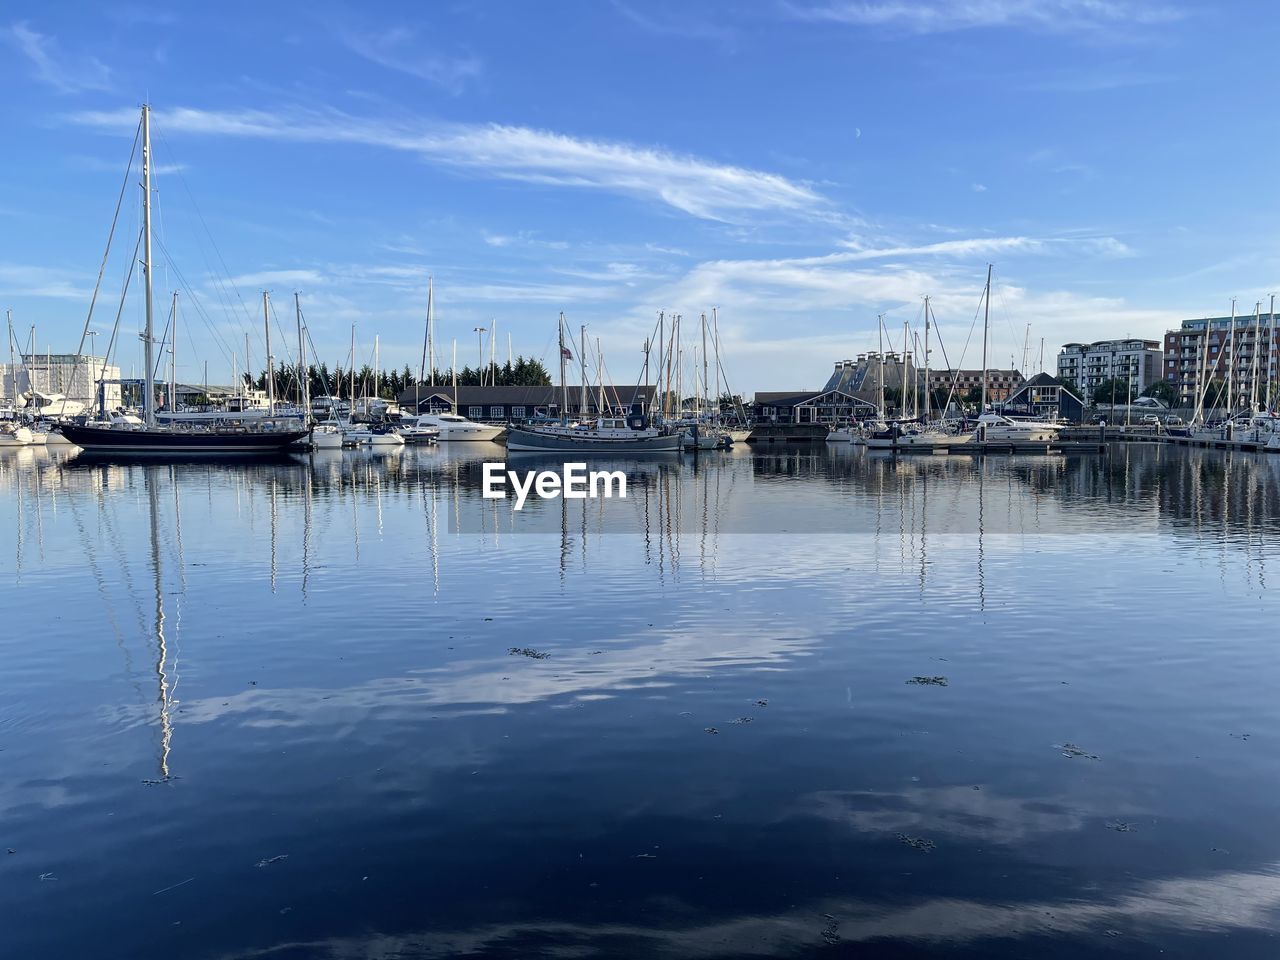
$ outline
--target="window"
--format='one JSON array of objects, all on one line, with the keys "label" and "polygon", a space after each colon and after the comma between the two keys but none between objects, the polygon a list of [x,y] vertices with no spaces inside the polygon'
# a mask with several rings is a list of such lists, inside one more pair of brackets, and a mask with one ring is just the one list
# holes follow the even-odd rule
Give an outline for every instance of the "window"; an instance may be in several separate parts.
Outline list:
[{"label": "window", "polygon": [[526,408],[523,406],[513,406],[511,413],[513,419],[524,419],[526,416]]},{"label": "window", "polygon": [[504,419],[504,408],[499,405],[492,405],[489,409],[489,415],[491,419]]},{"label": "window", "polygon": [[483,406],[468,406],[468,417],[471,419],[483,418]]}]

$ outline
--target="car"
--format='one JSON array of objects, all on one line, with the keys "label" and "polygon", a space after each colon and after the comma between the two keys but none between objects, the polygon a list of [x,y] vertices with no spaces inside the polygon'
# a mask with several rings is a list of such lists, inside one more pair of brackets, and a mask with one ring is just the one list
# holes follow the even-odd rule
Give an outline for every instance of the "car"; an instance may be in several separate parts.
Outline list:
[{"label": "car", "polygon": [[1184,420],[1180,416],[1174,415],[1169,415],[1163,421],[1166,426],[1185,426]]},{"label": "car", "polygon": [[1160,421],[1160,418],[1154,414],[1144,414],[1141,419],[1141,424],[1155,425],[1159,425]]}]

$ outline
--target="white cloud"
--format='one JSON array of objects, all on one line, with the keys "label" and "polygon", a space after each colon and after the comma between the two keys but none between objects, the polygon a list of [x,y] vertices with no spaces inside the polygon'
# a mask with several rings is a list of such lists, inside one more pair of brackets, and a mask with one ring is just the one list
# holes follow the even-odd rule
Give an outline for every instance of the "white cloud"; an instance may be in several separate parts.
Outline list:
[{"label": "white cloud", "polygon": [[468,82],[476,79],[482,74],[482,63],[477,57],[451,57],[417,50],[417,36],[413,30],[403,27],[395,27],[381,32],[368,34],[350,33],[342,35],[342,40],[349,49],[368,60],[385,68],[406,74],[435,84],[455,94],[460,93]]},{"label": "white cloud", "polygon": [[17,21],[0,33],[0,37],[8,41],[33,65],[37,79],[64,93],[110,89],[110,69],[96,58],[88,56],[62,58],[56,39],[31,29],[26,21]]},{"label": "white cloud", "polygon": [[1135,0],[962,0],[831,0],[817,4],[790,3],[787,10],[800,19],[840,23],[856,26],[895,28],[918,34],[938,33],[981,28],[1018,28],[1057,33],[1094,31],[1121,25],[1154,24],[1180,19],[1183,14],[1172,6]]},{"label": "white cloud", "polygon": [[979,193],[987,192],[988,188],[983,184],[974,182],[976,183],[971,184],[971,191]]},{"label": "white cloud", "polygon": [[[502,179],[571,188],[601,190],[660,202],[696,217],[728,221],[748,214],[777,213],[829,218],[833,216],[824,199],[809,186],[772,173],[718,163],[656,147],[581,138],[526,127],[494,124],[437,124],[366,120],[336,111],[286,111],[278,113],[256,110],[220,111],[180,108],[155,113],[156,125],[170,133],[249,137],[302,142],[351,143],[411,152],[433,162]],[[130,130],[136,121],[133,110],[80,112],[71,118],[79,124],[107,129]]]},{"label": "white cloud", "polygon": [[25,297],[87,301],[91,293],[91,288],[77,285],[85,279],[82,275],[61,269],[4,262],[0,262],[0,287],[9,297]]}]

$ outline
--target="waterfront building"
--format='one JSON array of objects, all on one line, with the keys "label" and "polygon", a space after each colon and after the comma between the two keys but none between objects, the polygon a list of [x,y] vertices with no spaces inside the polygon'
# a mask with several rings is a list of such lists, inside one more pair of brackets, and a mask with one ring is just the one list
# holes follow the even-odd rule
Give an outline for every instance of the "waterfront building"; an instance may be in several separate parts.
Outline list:
[{"label": "waterfront building", "polygon": [[772,391],[755,393],[753,400],[753,420],[758,423],[820,424],[829,426],[846,424],[855,419],[865,419],[878,413],[876,404],[853,394],[838,390],[824,389],[819,391]]},{"label": "waterfront building", "polygon": [[[561,418],[564,395],[559,386],[498,385],[494,386],[462,385],[457,386],[457,409],[454,411],[454,388],[446,385],[429,386],[424,384],[403,390],[396,399],[406,413],[435,414],[452,411],[475,422],[502,423],[521,422],[531,418]],[[605,387],[588,386],[584,407],[582,386],[569,386],[565,416],[572,418],[599,416],[627,416],[635,412],[647,414],[655,402],[657,388],[653,386],[605,385]]]},{"label": "waterfront building", "polygon": [[[922,371],[916,367],[912,353],[908,351],[904,356],[892,350],[881,353],[872,351],[857,355],[855,359],[835,362],[834,371],[820,392],[836,391],[872,403],[877,403],[882,382],[886,391],[910,391],[913,377],[918,385],[922,384]],[[793,391],[787,395],[799,396],[802,392]]]},{"label": "waterfront building", "polygon": [[106,403],[109,409],[121,405],[120,370],[118,366],[106,364],[105,358],[71,354],[38,353],[21,355],[14,364],[0,364],[0,398],[14,401],[21,407],[23,397],[33,391],[46,396],[61,395],[90,407],[98,403],[98,381],[105,380]]},{"label": "waterfront building", "polygon": [[[930,369],[929,374],[929,384],[934,393],[949,392],[954,384],[956,398],[961,401],[971,390],[980,389],[984,372],[980,369]],[[1000,403],[1007,399],[1025,383],[1022,373],[1013,369],[988,369],[987,374],[987,398],[989,403]]]},{"label": "waterfront building", "polygon": [[[1178,329],[1168,331],[1165,336],[1164,375],[1173,385],[1183,406],[1194,406],[1197,381],[1202,362],[1207,365],[1209,381],[1225,382],[1229,370],[1234,370],[1236,398],[1250,398],[1256,379],[1258,400],[1265,400],[1267,383],[1274,383],[1280,373],[1280,329],[1270,323],[1270,315],[1263,313],[1256,329],[1252,314],[1235,317],[1234,358],[1232,354],[1231,317],[1219,317],[1184,320]],[[1206,330],[1209,336],[1207,362],[1204,353]]]},{"label": "waterfront building", "polygon": [[1087,404],[1078,392],[1062,384],[1052,376],[1042,372],[1030,378],[1000,405],[1002,412],[1048,420],[1063,420],[1078,423],[1083,421]]},{"label": "waterfront building", "polygon": [[[1079,394],[1088,400],[1099,385],[1113,379],[1128,381],[1130,395],[1138,396],[1164,375],[1165,353],[1158,341],[1130,338],[1089,343],[1068,343],[1062,347],[1057,360],[1058,378],[1073,383]],[[1118,397],[1116,402],[1121,402],[1126,398]]]}]

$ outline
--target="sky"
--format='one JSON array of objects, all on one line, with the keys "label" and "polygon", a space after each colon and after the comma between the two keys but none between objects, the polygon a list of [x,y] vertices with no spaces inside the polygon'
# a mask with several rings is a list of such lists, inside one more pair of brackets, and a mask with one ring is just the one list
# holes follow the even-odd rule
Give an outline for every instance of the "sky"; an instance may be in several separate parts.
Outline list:
[{"label": "sky", "polygon": [[[157,319],[163,326],[173,289],[180,290],[179,379],[225,383],[248,349],[256,369],[263,365],[262,291],[272,295],[274,355],[294,357],[293,293],[297,292],[320,359],[346,365],[354,323],[359,361],[371,361],[376,336],[383,366],[419,366],[429,277],[434,277],[437,366],[477,362],[477,325],[497,329],[496,348],[556,363],[557,314],[601,344],[608,379],[634,383],[659,311],[681,313],[685,343],[700,342],[699,315],[716,309],[726,376],[735,392],[819,388],[836,362],[878,346],[878,314],[900,348],[904,321],[920,336],[921,297],[932,297],[934,366],[980,365],[980,298],[992,263],[991,365],[1021,367],[1053,370],[1061,343],[1133,336],[1157,339],[1184,318],[1227,314],[1233,296],[1245,314],[1280,287],[1274,121],[1280,12],[1263,3],[1212,4],[1125,0],[770,0],[745,3],[651,0],[513,2],[131,4],[7,2],[0,13],[0,120],[7,136],[0,190],[0,308],[12,308],[17,341],[74,353],[87,320],[100,351],[111,334],[140,221],[141,192],[130,178],[95,308],[88,312],[143,101],[154,107]],[[117,358],[126,375],[141,368],[142,297],[136,283],[125,300]]]}]

